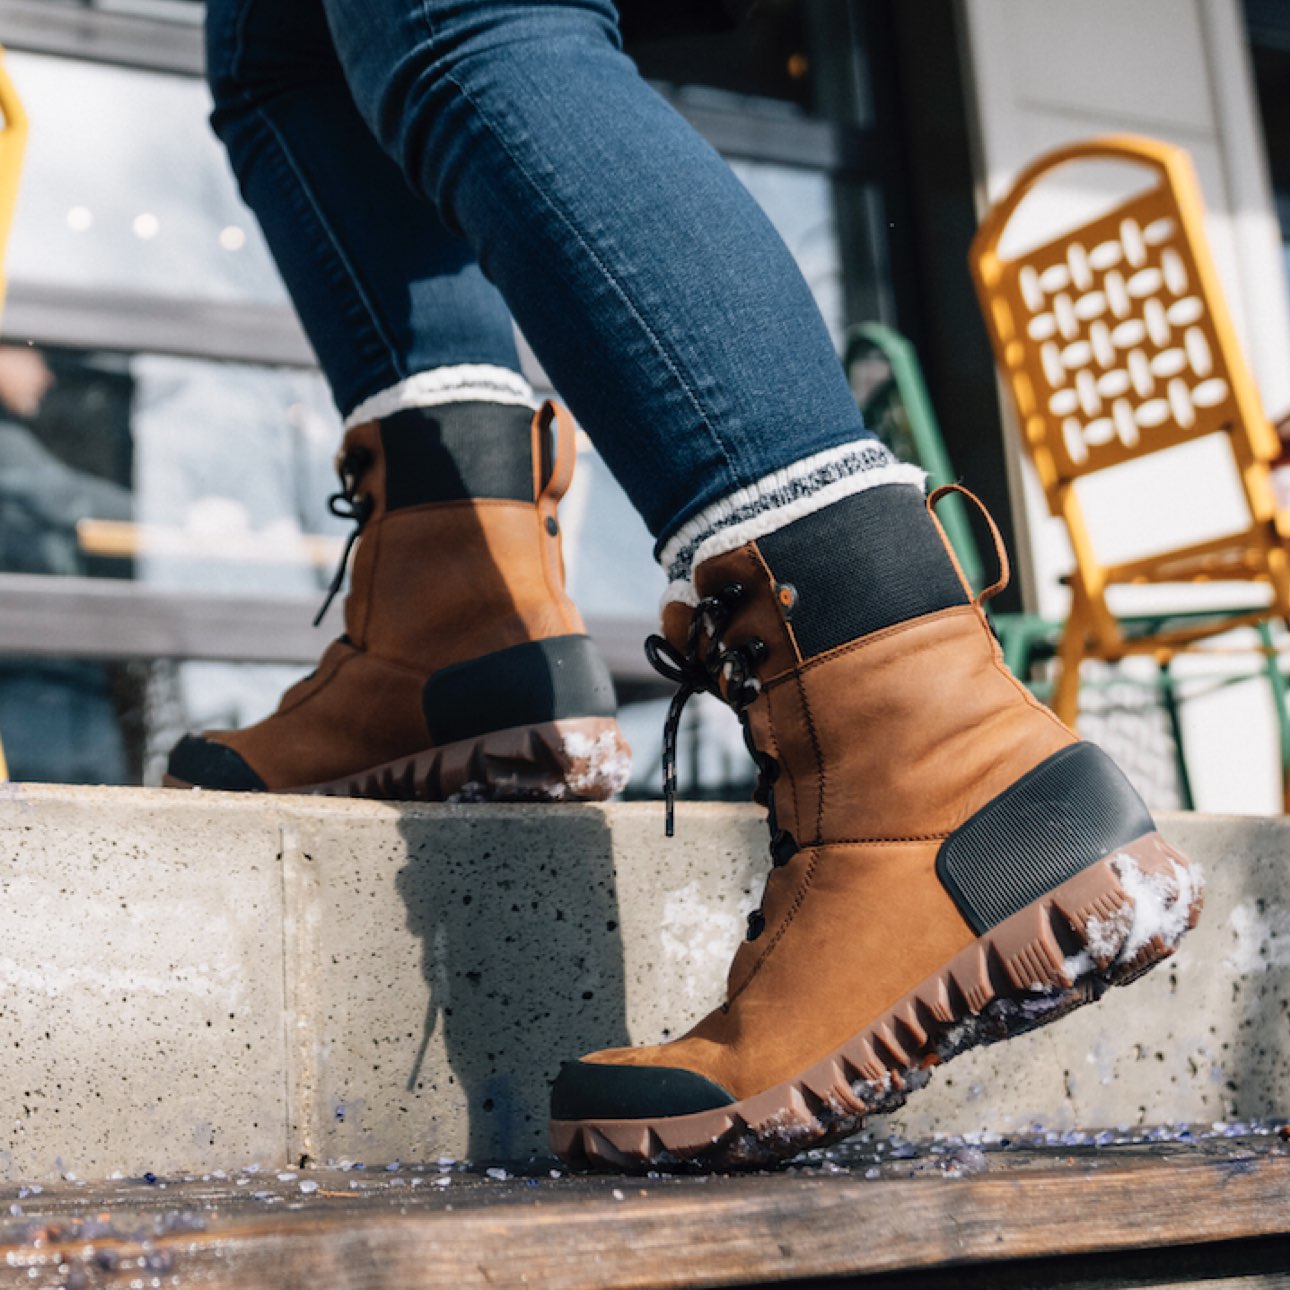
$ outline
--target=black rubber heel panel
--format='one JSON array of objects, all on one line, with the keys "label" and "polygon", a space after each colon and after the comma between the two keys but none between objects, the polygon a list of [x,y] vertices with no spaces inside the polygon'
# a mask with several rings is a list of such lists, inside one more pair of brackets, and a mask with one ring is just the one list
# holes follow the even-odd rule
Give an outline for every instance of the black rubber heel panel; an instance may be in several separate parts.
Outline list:
[{"label": "black rubber heel panel", "polygon": [[976,813],[943,843],[937,858],[937,873],[971,927],[980,935],[1115,849],[1155,829],[1155,824],[1144,803],[1114,762],[1094,744],[1076,743],[1051,756]]},{"label": "black rubber heel panel", "polygon": [[422,696],[427,727],[436,746],[511,727],[579,717],[614,717],[618,706],[608,669],[591,639],[582,635],[569,635],[532,641],[439,670],[427,681]]}]

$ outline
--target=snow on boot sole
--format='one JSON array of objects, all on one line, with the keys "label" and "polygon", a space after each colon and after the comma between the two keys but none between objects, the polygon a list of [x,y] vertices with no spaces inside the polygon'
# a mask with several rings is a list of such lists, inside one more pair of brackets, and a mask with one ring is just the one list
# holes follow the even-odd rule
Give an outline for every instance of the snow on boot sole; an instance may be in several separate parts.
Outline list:
[{"label": "snow on boot sole", "polygon": [[[397,759],[337,779],[279,790],[291,793],[421,801],[603,801],[624,788],[630,772],[630,751],[614,718],[565,718],[489,732]],[[190,788],[194,786],[167,773],[163,780],[165,787]]]}]

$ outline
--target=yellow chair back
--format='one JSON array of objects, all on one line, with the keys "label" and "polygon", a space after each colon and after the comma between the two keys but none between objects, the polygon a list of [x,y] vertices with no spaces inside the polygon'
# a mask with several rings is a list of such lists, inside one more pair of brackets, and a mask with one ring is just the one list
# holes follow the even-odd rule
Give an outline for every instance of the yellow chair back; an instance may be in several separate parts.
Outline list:
[{"label": "yellow chair back", "polygon": [[[970,263],[993,348],[1051,513],[1064,521],[1075,557],[1071,611],[1061,657],[1075,672],[1082,657],[1118,658],[1129,652],[1167,654],[1237,625],[1290,615],[1290,560],[1287,555],[1287,517],[1279,516],[1268,467],[1281,450],[1238,343],[1206,239],[1201,195],[1188,156],[1182,149],[1151,139],[1121,134],[1069,145],[1042,156],[1022,171],[1008,193],[987,213],[971,246]],[[1226,437],[1249,515],[1237,532],[1120,564],[1099,563],[1074,484],[1089,475],[1216,433]],[[1005,256],[1001,248],[1022,201],[1061,168],[1088,161],[1121,163],[1138,169],[1143,184],[1111,209],[1020,253]],[[1203,580],[1256,579],[1272,587],[1270,609],[1172,624],[1167,631],[1130,638],[1105,602],[1106,589],[1117,583]],[[1067,721],[1075,718],[1077,679],[1063,675],[1053,704]]]}]

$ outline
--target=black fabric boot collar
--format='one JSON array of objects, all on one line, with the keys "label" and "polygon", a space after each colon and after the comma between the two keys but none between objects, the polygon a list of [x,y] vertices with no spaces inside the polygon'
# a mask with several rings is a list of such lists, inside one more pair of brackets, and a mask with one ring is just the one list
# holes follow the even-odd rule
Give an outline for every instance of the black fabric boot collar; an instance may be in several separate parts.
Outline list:
[{"label": "black fabric boot collar", "polygon": [[467,402],[402,410],[382,419],[379,426],[386,471],[386,509],[391,511],[410,506],[482,498],[531,502],[535,501],[531,429],[533,412],[526,408],[487,402]]}]

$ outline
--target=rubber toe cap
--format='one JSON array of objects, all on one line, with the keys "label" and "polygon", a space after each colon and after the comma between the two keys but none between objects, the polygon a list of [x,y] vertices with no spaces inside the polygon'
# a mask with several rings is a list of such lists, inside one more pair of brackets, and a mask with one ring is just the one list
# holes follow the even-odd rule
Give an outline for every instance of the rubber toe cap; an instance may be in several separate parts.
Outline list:
[{"label": "rubber toe cap", "polygon": [[166,773],[171,777],[193,786],[229,791],[266,791],[267,787],[261,778],[234,749],[226,745],[199,735],[185,735],[171,752]]},{"label": "rubber toe cap", "polygon": [[565,1062],[551,1090],[551,1118],[560,1122],[590,1119],[637,1119],[671,1117],[712,1110],[732,1104],[737,1100],[721,1086],[701,1075],[685,1069],[642,1065],[614,1065],[583,1061]]}]

